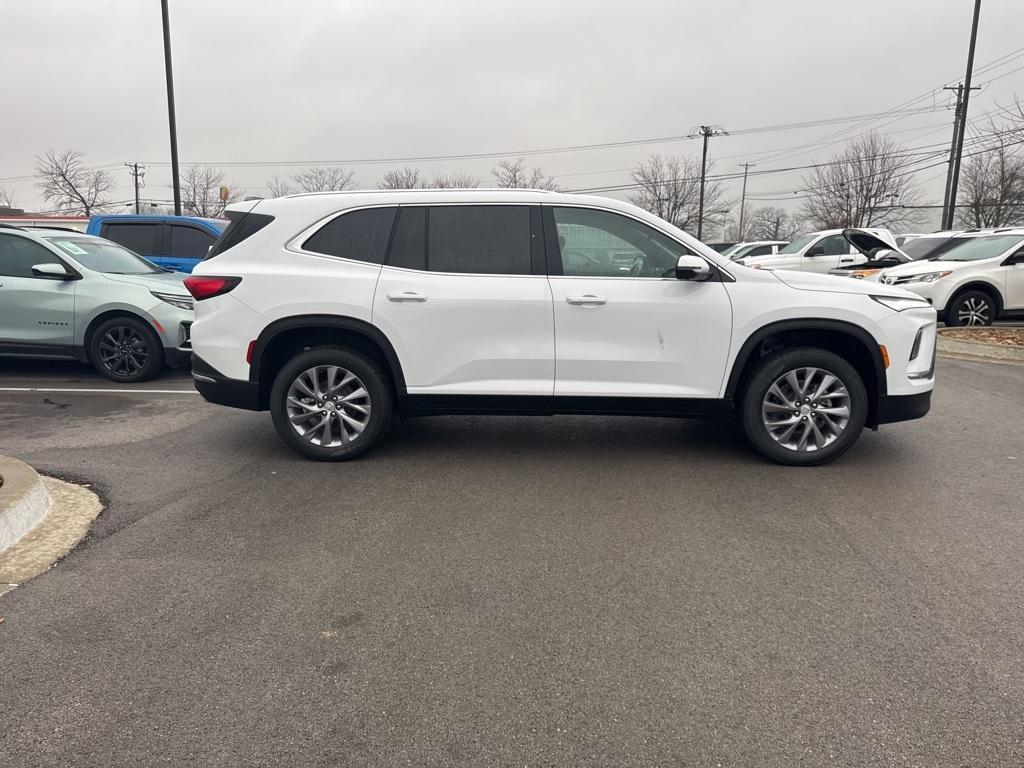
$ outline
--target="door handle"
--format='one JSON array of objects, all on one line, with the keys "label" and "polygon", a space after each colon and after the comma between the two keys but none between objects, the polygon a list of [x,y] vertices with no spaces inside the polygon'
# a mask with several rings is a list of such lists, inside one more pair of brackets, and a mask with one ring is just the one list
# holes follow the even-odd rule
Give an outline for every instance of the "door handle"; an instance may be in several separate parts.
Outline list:
[{"label": "door handle", "polygon": [[607,302],[606,298],[599,296],[587,294],[587,295],[565,297],[568,304],[576,306],[594,306],[605,305]]},{"label": "door handle", "polygon": [[852,258],[840,258],[840,263],[844,264],[853,263],[854,259]]},{"label": "door handle", "polygon": [[422,294],[410,291],[406,291],[404,292],[390,292],[386,295],[388,300],[394,302],[404,302],[417,303],[427,301],[428,297]]}]

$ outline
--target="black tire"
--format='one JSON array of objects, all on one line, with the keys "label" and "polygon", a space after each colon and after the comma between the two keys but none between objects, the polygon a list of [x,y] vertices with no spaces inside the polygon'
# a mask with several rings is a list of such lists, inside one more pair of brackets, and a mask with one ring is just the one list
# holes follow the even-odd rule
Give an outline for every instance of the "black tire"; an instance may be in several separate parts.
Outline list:
[{"label": "black tire", "polygon": [[990,326],[996,318],[996,304],[991,295],[981,290],[968,290],[954,297],[947,307],[944,316],[945,325],[949,327],[976,326]]},{"label": "black tire", "polygon": [[[375,362],[359,353],[345,348],[324,346],[309,349],[297,355],[284,365],[275,378],[270,395],[270,410],[277,433],[289,447],[304,457],[321,461],[342,461],[355,458],[370,448],[386,430],[391,420],[394,406],[390,379]],[[327,377],[331,367],[339,369],[334,375],[343,377],[345,371],[355,376],[355,382],[340,386],[335,377],[333,396],[329,390]],[[301,378],[303,385],[313,384],[313,390],[308,395],[296,389],[297,396],[289,401],[289,391]],[[349,396],[358,391],[360,383],[367,394],[345,403]],[[365,423],[358,434],[351,425],[365,419]]]},{"label": "black tire", "polygon": [[118,316],[105,321],[96,328],[90,339],[88,352],[90,361],[98,372],[109,379],[121,383],[135,383],[151,378],[164,367],[164,348],[155,331],[146,323],[140,319],[127,316]]},{"label": "black tire", "polygon": [[[823,464],[833,460],[850,448],[863,429],[868,413],[868,394],[861,377],[851,364],[838,355],[820,348],[806,347],[783,350],[762,360],[746,382],[739,404],[741,426],[751,445],[765,458],[781,464],[806,466]],[[796,390],[787,382],[782,383],[778,391],[786,396],[778,399],[773,391],[771,404],[766,403],[771,388],[790,372],[816,368],[833,376],[845,387],[846,395],[832,398],[825,395],[816,400],[810,400],[814,393],[808,390],[806,399],[802,400],[792,395]],[[783,437],[788,426],[796,425],[791,440],[799,444],[799,439],[808,433],[807,443],[816,443],[810,450],[784,444],[773,437],[765,423],[766,413],[773,419],[780,419],[775,431],[777,437]],[[815,382],[821,382],[820,374],[806,375],[802,383],[797,373],[797,384],[807,384],[809,389],[817,389]],[[848,412],[844,426],[840,430],[836,425],[843,417],[835,415],[845,407]],[[781,402],[785,407],[776,407],[775,402]]]}]

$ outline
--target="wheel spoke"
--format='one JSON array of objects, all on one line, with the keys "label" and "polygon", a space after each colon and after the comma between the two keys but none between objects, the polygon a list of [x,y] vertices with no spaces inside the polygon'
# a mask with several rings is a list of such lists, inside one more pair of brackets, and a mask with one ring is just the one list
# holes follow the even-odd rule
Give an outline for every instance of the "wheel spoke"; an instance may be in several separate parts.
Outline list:
[{"label": "wheel spoke", "polygon": [[[356,375],[337,365],[320,365],[300,372],[292,381],[285,398],[285,409],[290,424],[305,440],[324,447],[335,447],[346,445],[359,438],[369,424],[371,413],[371,402],[369,392]],[[338,396],[347,390],[346,394]]]},{"label": "wheel spoke", "polygon": [[[813,367],[787,370],[768,387],[762,401],[762,419],[764,427],[773,441],[787,449],[799,452],[815,451],[824,448],[840,437],[850,420],[850,394],[840,378],[829,371]],[[793,392],[792,397],[785,394],[787,390]]]},{"label": "wheel spoke", "polygon": [[354,400],[363,398],[368,396],[367,392],[364,388],[360,387],[341,398],[342,403],[348,403]]}]

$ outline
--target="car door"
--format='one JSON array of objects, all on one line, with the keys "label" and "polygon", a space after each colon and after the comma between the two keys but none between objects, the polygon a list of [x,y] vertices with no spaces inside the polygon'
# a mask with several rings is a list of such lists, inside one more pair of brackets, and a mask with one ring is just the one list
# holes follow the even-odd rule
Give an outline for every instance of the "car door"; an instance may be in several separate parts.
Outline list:
[{"label": "car door", "polygon": [[1005,275],[1005,310],[1016,311],[1024,310],[1024,247],[1021,247],[1003,262]]},{"label": "car door", "polygon": [[128,249],[154,263],[162,266],[162,235],[163,225],[161,220],[144,221],[132,220],[123,222],[115,221],[105,221],[100,228],[100,236],[110,240]]},{"label": "car door", "polygon": [[552,396],[554,381],[554,336],[550,288],[545,274],[538,205],[470,205],[401,206],[386,261],[377,283],[371,321],[391,340],[402,366],[409,395]]},{"label": "car door", "polygon": [[824,236],[808,247],[802,260],[802,271],[825,273],[834,268],[854,263],[854,259],[851,253],[851,246],[841,233]]},{"label": "car door", "polygon": [[691,252],[686,246],[636,219],[617,212],[586,207],[544,206],[549,258],[549,277],[554,305],[556,356],[555,395],[560,396],[691,398],[717,398],[728,356],[732,321],[731,304],[721,280],[698,282],[675,279],[674,268],[679,256]]},{"label": "car door", "polygon": [[59,263],[67,267],[66,263],[44,246],[28,238],[12,233],[0,232],[0,347],[10,351],[38,354],[71,354],[74,335],[74,308],[76,281],[35,275],[32,270],[34,265]]},{"label": "car door", "polygon": [[196,224],[180,223],[166,223],[164,231],[164,242],[163,255],[158,259],[158,263],[166,268],[182,272],[191,272],[198,263],[206,256],[216,239],[214,235]]}]

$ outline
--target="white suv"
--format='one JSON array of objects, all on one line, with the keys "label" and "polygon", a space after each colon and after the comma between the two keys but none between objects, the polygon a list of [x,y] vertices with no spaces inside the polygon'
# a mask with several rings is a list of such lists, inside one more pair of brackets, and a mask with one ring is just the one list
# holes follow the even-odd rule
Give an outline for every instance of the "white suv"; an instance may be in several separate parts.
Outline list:
[{"label": "white suv", "polygon": [[395,411],[404,416],[447,414],[594,414],[719,417],[736,414],[754,448],[772,460],[790,464],[823,464],[847,450],[865,426],[922,417],[929,410],[933,379],[936,315],[925,301],[903,290],[822,275],[752,270],[730,262],[685,233],[633,205],[604,198],[525,190],[423,190],[419,191],[322,193],[235,204],[227,212],[232,224],[185,283],[197,301],[193,337],[193,374],[197,389],[209,402],[270,412],[281,438],[301,455],[320,460],[352,459],[380,438]]},{"label": "white suv", "polygon": [[882,272],[879,279],[882,284],[900,286],[926,299],[948,326],[991,325],[994,320],[1024,315],[1024,228],[962,233],[958,237],[959,244],[935,257],[890,268]]}]

